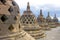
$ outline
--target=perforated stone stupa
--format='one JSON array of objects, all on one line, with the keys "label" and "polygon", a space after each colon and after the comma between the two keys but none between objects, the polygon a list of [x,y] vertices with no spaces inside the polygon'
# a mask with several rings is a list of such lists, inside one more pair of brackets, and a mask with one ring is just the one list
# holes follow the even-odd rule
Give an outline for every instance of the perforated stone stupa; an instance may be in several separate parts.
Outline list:
[{"label": "perforated stone stupa", "polygon": [[53,22],[59,23],[58,22],[58,18],[57,18],[55,13],[53,20]]},{"label": "perforated stone stupa", "polygon": [[46,21],[43,15],[42,10],[41,8],[40,10],[40,14],[37,18],[39,24],[44,23]]},{"label": "perforated stone stupa", "polygon": [[40,38],[44,37],[45,36],[43,31],[42,31],[40,26],[39,28],[39,26],[35,17],[35,16],[30,9],[30,6],[28,1],[27,6],[27,10],[23,12],[23,14],[20,19],[21,23],[23,29],[33,37],[37,39]]},{"label": "perforated stone stupa", "polygon": [[50,17],[50,13],[48,11],[48,16],[46,17],[46,21],[47,23],[51,23],[52,22],[52,18]]},{"label": "perforated stone stupa", "polygon": [[39,26],[41,26],[43,30],[50,30],[50,26],[49,28],[48,23],[46,23],[46,20],[43,14],[42,9],[40,9],[40,14],[37,18]]},{"label": "perforated stone stupa", "polygon": [[21,29],[20,23],[19,20],[20,22],[20,17],[19,8],[17,4],[12,0],[0,0],[0,40],[36,40],[24,31]]}]

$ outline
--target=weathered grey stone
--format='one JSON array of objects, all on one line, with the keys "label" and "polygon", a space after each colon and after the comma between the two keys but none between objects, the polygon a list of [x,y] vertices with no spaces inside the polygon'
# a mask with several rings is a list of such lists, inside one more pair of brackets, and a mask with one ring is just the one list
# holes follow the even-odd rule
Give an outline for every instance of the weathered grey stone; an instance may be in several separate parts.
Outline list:
[{"label": "weathered grey stone", "polygon": [[20,17],[19,8],[17,4],[12,0],[0,0],[0,40],[36,40],[27,33],[20,28]]},{"label": "weathered grey stone", "polygon": [[20,19],[22,28],[33,37],[36,39],[43,38],[45,36],[43,31],[42,31],[40,26],[38,25],[37,20],[35,17],[35,16],[31,10],[30,11],[30,6],[28,1],[27,6],[27,10],[23,12],[23,14]]}]

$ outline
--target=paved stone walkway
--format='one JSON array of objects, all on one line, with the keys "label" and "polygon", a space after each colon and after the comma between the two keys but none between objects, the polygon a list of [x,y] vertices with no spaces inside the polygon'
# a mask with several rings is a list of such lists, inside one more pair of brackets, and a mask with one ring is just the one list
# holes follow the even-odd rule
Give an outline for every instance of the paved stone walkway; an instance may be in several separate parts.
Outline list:
[{"label": "paved stone walkway", "polygon": [[40,40],[60,40],[60,27],[56,27],[58,28],[52,28],[52,30],[48,31],[46,31],[46,35],[47,34],[45,38],[39,39]]}]

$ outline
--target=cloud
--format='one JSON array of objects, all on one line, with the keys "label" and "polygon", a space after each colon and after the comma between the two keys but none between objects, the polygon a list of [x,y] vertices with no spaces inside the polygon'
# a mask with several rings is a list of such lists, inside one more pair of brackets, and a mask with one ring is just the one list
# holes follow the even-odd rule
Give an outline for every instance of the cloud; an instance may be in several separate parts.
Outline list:
[{"label": "cloud", "polygon": [[[60,22],[60,17],[58,17],[57,18]],[[52,18],[53,20],[53,16],[49,16]]]},{"label": "cloud", "polygon": [[15,0],[21,8],[24,6],[26,6],[27,2],[30,2],[31,7],[32,5],[35,6],[40,6],[38,5],[42,6],[47,4],[50,5],[50,4],[55,6],[56,7],[60,7],[60,0]]},{"label": "cloud", "polygon": [[53,11],[58,10],[60,10],[60,0],[15,0],[19,6],[21,10],[22,9],[26,10],[27,2],[31,2],[30,3],[31,8],[32,6],[37,10],[41,9],[46,10],[50,11],[48,10],[55,10]]},{"label": "cloud", "polygon": [[59,22],[60,21],[60,17],[58,17]]},{"label": "cloud", "polygon": [[51,15],[50,17],[53,19],[53,17]]},{"label": "cloud", "polygon": [[45,18],[47,15],[48,10],[49,11],[52,18],[53,18],[55,13],[57,14],[57,17],[60,21],[60,0],[15,0],[19,6],[20,8],[21,13],[23,13],[24,10],[26,10],[27,2],[31,3],[30,4],[31,10],[35,12],[33,12],[37,17],[39,14],[41,8],[43,10],[43,14]]}]

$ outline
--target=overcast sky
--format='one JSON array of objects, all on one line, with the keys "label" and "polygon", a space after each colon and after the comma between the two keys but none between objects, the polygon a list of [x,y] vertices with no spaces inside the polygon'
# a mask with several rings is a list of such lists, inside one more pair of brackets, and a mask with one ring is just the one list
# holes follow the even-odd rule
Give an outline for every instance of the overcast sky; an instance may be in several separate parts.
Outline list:
[{"label": "overcast sky", "polygon": [[[54,13],[56,13],[59,20],[60,20],[60,0],[15,0],[19,6],[21,10],[20,9],[21,13],[25,10],[26,10],[27,2],[31,3],[30,4],[31,10],[35,12],[34,13],[35,15],[39,15],[39,10],[42,9],[43,11],[44,16],[47,16],[47,11],[50,11],[51,14],[49,15],[54,16]],[[52,13],[53,13],[53,14],[52,15]]]},{"label": "overcast sky", "polygon": [[29,2],[30,2],[31,7],[33,4],[33,6],[37,6],[40,5],[41,6],[49,4],[50,5],[54,5],[56,7],[60,7],[60,0],[15,0],[18,4],[21,8],[22,7],[26,5],[28,1]]}]

